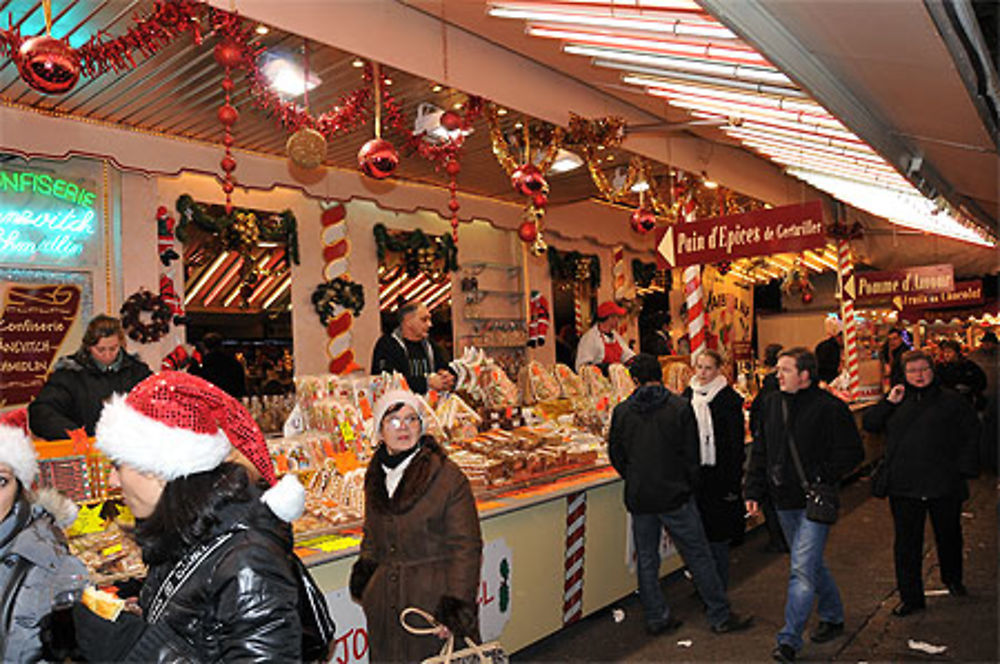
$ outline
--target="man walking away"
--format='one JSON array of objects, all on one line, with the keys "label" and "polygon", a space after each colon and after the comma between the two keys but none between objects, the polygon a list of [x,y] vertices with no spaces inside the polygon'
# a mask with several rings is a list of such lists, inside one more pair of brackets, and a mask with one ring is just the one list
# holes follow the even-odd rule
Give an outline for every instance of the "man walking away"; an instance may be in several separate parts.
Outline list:
[{"label": "man walking away", "polygon": [[791,553],[791,569],[785,608],[785,622],[777,636],[777,645],[771,655],[778,662],[793,662],[803,645],[802,635],[814,604],[818,598],[819,624],[810,637],[813,642],[821,643],[840,636],[844,630],[844,611],[838,588],[822,558],[831,525],[807,520],[805,493],[789,447],[794,444],[809,483],[835,484],[863,460],[863,447],[854,420],[846,404],[817,386],[817,360],[813,353],[804,348],[794,348],[780,353],[777,368],[780,391],[769,395],[762,405],[761,424],[755,436],[746,486],[747,510],[753,515],[758,513],[760,500],[768,493],[772,498]]},{"label": "man walking away", "polygon": [[617,406],[613,412],[609,438],[609,453],[612,464],[625,481],[625,504],[632,516],[639,592],[647,632],[654,635],[675,631],[682,622],[671,615],[659,584],[659,545],[662,528],[666,528],[691,573],[714,633],[725,633],[746,630],[752,623],[752,616],[744,617],[732,611],[710,549],[693,495],[693,487],[700,464],[696,422],[690,404],[664,387],[662,383],[662,370],[656,357],[641,353],[632,362],[629,369],[637,388],[628,399]]}]

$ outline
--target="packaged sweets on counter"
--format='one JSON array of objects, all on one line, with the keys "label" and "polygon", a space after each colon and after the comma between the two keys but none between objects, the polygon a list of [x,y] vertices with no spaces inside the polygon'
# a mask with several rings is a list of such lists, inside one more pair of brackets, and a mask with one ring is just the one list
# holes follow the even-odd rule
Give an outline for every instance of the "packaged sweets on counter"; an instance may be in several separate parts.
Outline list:
[{"label": "packaged sweets on counter", "polygon": [[568,366],[564,364],[556,364],[553,371],[561,390],[561,396],[568,399],[576,399],[586,396],[586,390],[579,376]]},{"label": "packaged sweets on counter", "polygon": [[522,396],[522,402],[527,405],[559,398],[562,393],[558,382],[545,368],[542,364],[536,361],[531,361],[521,369],[518,380]]}]

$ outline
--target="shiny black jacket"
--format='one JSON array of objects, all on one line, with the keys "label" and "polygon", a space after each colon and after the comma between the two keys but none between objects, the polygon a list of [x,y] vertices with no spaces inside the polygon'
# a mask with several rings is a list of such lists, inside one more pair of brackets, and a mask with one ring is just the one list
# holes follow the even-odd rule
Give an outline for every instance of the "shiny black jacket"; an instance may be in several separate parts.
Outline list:
[{"label": "shiny black jacket", "polygon": [[866,410],[862,424],[867,431],[886,433],[886,466],[888,495],[914,498],[938,498],[950,495],[969,496],[965,479],[978,475],[978,443],[980,436],[979,421],[971,405],[957,393],[936,382],[922,389],[907,384],[902,402],[894,404],[885,399]]},{"label": "shiny black jacket", "polygon": [[[761,406],[761,420],[754,438],[745,491],[746,499],[758,501],[766,494],[770,495],[777,509],[804,509],[805,495],[788,446],[788,430],[792,431],[808,482],[836,483],[863,461],[864,449],[852,413],[843,401],[816,386],[811,386],[792,394],[778,392],[767,395]],[[787,404],[788,424],[784,420],[782,401]]]},{"label": "shiny black jacket", "polygon": [[699,461],[697,424],[690,404],[661,385],[646,385],[635,390],[631,396],[614,408],[609,435],[609,455],[612,465],[625,481],[625,505],[629,512],[636,514],[658,514],[680,508],[691,496],[697,480]]},{"label": "shiny black jacket", "polygon": [[[292,535],[289,525],[277,519],[255,495],[251,502],[231,504],[222,509],[221,520],[212,533],[232,532],[236,534],[207,558],[173,596],[160,619],[172,633],[170,638],[141,638],[126,658],[133,661],[173,662],[188,659],[194,654],[202,662],[284,662],[301,660],[302,633],[298,611],[298,588],[292,565]],[[152,565],[138,600],[144,615],[149,615],[150,606],[157,591],[172,569],[172,564]]]},{"label": "shiny black jacket", "polygon": [[148,366],[136,355],[121,352],[119,359],[109,370],[101,370],[93,360],[88,350],[81,350],[76,353],[59,359],[43,387],[28,409],[30,429],[36,437],[48,440],[58,440],[68,438],[67,431],[84,427],[89,436],[94,436],[94,429],[102,411],[104,402],[114,393],[125,393],[152,373]]}]

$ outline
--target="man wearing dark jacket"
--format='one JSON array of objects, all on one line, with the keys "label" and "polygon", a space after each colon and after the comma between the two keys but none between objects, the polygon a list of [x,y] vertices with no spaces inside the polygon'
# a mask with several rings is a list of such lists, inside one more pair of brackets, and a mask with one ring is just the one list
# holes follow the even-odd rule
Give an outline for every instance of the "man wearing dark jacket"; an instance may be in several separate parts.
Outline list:
[{"label": "man wearing dark jacket", "polygon": [[455,377],[448,369],[448,361],[440,348],[429,339],[431,316],[426,306],[419,302],[410,302],[400,306],[397,313],[400,324],[394,331],[379,338],[373,350],[371,369],[373,375],[394,371],[403,374],[411,391],[424,394],[430,389],[439,391],[450,390],[454,385]]},{"label": "man wearing dark jacket", "polygon": [[68,431],[84,428],[88,436],[92,436],[106,399],[114,393],[124,394],[152,373],[148,366],[137,356],[125,352],[125,335],[119,319],[100,314],[89,322],[80,349],[74,354],[60,358],[37,396],[28,408],[30,430],[35,436],[47,440],[58,440],[68,438]]},{"label": "man wearing dark jacket", "polygon": [[671,615],[659,585],[659,545],[662,528],[666,528],[692,575],[714,633],[724,633],[745,630],[752,624],[752,617],[743,617],[731,610],[708,543],[693,495],[700,460],[696,420],[689,403],[662,386],[662,370],[655,356],[640,353],[630,364],[629,370],[638,387],[628,399],[617,406],[613,412],[609,437],[609,454],[612,464],[624,480],[624,496],[626,507],[631,514],[637,561],[638,586],[647,632],[654,635],[675,631],[682,622]]},{"label": "man wearing dark jacket", "polygon": [[940,343],[942,362],[937,366],[936,374],[941,384],[957,392],[967,399],[977,411],[984,406],[983,399],[983,392],[987,386],[987,377],[983,370],[974,362],[963,355],[961,345],[956,341],[948,339]]},{"label": "man wearing dark jacket", "polygon": [[901,618],[923,609],[925,605],[922,577],[923,539],[926,519],[929,514],[935,537],[941,580],[952,595],[961,596],[967,594],[963,582],[962,555],[961,504],[969,495],[966,480],[978,474],[979,421],[971,405],[957,393],[943,386],[935,378],[932,360],[924,351],[908,351],[903,358],[906,384],[894,386],[887,396],[864,414],[863,425],[869,431],[887,433],[886,463],[883,469],[895,530],[894,554],[896,575],[901,604],[893,609],[893,614]]},{"label": "man wearing dark jacket", "polygon": [[745,492],[748,512],[758,514],[760,500],[768,493],[772,499],[791,552],[791,571],[785,609],[785,623],[777,636],[777,646],[771,654],[776,661],[792,662],[803,645],[802,633],[817,598],[820,622],[810,638],[820,644],[839,636],[844,631],[844,610],[836,584],[823,560],[823,551],[831,526],[806,519],[805,493],[789,449],[795,444],[809,483],[835,484],[863,460],[863,447],[851,413],[843,402],[817,386],[817,363],[815,355],[804,348],[794,348],[780,353],[777,369],[780,391],[769,395],[762,405],[761,422],[755,434]]}]

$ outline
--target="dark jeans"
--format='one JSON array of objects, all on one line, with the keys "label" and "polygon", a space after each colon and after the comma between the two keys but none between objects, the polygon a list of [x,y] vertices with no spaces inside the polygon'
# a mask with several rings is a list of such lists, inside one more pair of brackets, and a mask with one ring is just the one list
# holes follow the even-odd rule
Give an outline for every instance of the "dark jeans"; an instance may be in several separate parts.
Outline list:
[{"label": "dark jeans", "polygon": [[651,627],[656,627],[669,620],[670,610],[663,595],[659,580],[660,555],[659,544],[662,528],[666,527],[668,533],[692,575],[696,587],[706,606],[706,612],[709,622],[714,626],[725,622],[730,614],[730,608],[694,499],[692,498],[679,508],[662,514],[633,514],[633,534],[637,557],[637,576],[640,599],[646,624]]},{"label": "dark jeans", "polygon": [[922,576],[923,544],[926,517],[929,513],[934,533],[941,578],[944,584],[961,583],[963,578],[961,514],[962,501],[958,493],[935,499],[920,499],[889,496],[895,531],[894,554],[897,585],[902,601],[906,603],[921,606],[925,604]]},{"label": "dark jeans", "polygon": [[729,572],[729,561],[730,539],[723,541],[710,541],[709,543],[717,572],[724,590],[728,590]]},{"label": "dark jeans", "polygon": [[815,602],[820,620],[835,623],[843,623],[844,611],[838,588],[824,561],[823,554],[830,526],[811,521],[806,518],[804,509],[786,510],[778,509],[777,513],[790,549],[791,567],[785,609],[785,623],[777,637],[778,643],[791,646],[796,651],[800,650],[803,644],[802,634]]}]

